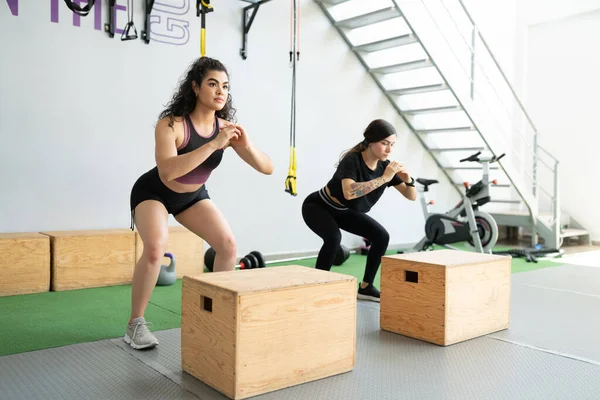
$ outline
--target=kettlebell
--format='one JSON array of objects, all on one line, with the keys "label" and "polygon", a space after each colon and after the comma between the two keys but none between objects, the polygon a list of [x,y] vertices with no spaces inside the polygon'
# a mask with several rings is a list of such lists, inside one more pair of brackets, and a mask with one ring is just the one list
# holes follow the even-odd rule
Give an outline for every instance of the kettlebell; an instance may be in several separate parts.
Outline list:
[{"label": "kettlebell", "polygon": [[157,286],[168,286],[173,284],[176,280],[176,273],[175,269],[176,263],[174,256],[170,253],[165,253],[164,256],[170,258],[170,262],[168,266],[162,264],[160,271],[157,281]]}]

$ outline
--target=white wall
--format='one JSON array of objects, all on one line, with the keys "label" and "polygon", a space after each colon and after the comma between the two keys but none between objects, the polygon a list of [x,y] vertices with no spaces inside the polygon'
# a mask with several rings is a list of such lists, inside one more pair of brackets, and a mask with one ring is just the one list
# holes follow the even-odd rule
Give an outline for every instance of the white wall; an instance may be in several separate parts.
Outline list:
[{"label": "white wall", "polygon": [[[502,68],[517,91],[519,95],[524,95],[524,80],[526,69],[522,66],[526,62],[527,28],[530,26],[600,9],[600,0],[518,0],[462,0],[467,9],[473,18]],[[459,0],[438,0],[450,4]]]},{"label": "white wall", "polygon": [[[199,56],[199,19],[195,15],[195,1],[179,0],[180,10],[158,4],[152,16],[160,21],[152,25],[153,42],[148,45],[141,41],[121,42],[119,33],[113,40],[101,29],[107,18],[106,2],[96,2],[100,12],[81,19],[81,27],[73,26],[73,16],[62,0],[43,2],[18,1],[18,16],[12,15],[8,6],[17,0],[0,1],[0,50],[3,60],[0,66],[0,188],[0,232],[76,229],[129,228],[129,190],[139,175],[153,167],[153,128],[162,106],[168,101],[181,75],[193,59]],[[249,36],[249,59],[239,57],[241,8],[247,3],[233,1],[215,2],[216,11],[208,15],[207,54],[223,61],[231,71],[232,92],[240,123],[244,125],[255,144],[273,158],[276,169],[272,176],[259,175],[229,152],[207,185],[211,196],[227,217],[237,237],[239,255],[257,247],[266,254],[317,250],[322,243],[302,222],[300,210],[302,199],[328,182],[339,154],[361,140],[362,130],[373,118],[388,118],[400,131],[395,157],[403,161],[414,175],[440,179],[441,175],[331,25],[312,0],[302,0],[302,29],[297,96],[298,197],[283,192],[289,157],[290,71],[289,64],[289,2],[273,1],[260,7]],[[389,229],[392,243],[414,242],[422,236],[423,222],[418,202],[410,203],[392,189],[371,213]],[[449,184],[444,184],[432,191],[440,211],[456,200]],[[135,2],[135,23],[139,33],[143,28],[142,1]],[[122,28],[127,18],[127,11],[117,11],[117,25]],[[360,244],[360,238],[345,234],[344,242],[351,246]],[[170,34],[166,25],[174,21],[176,26]],[[52,11],[53,4],[58,12],[58,23]]]},{"label": "white wall", "polygon": [[488,1],[474,0],[462,0],[465,6],[471,15],[498,62],[511,81],[516,78],[515,50],[518,43],[517,38],[517,10],[519,2],[516,0]]},{"label": "white wall", "polygon": [[600,9],[592,12],[529,27],[528,36],[527,106],[538,126],[544,146],[560,160],[560,183],[562,203],[562,209],[569,214],[590,231],[594,240],[600,239],[600,210],[597,199],[600,195],[600,191],[595,183],[596,177],[600,131],[597,120],[598,108],[598,94],[600,90],[600,55],[597,50],[600,46]]},{"label": "white wall", "polygon": [[521,2],[522,6],[522,15],[526,17],[526,24],[533,25],[546,22],[553,20],[557,20],[578,14],[589,12],[600,8],[600,0],[572,0],[568,1],[560,0],[527,0]]}]

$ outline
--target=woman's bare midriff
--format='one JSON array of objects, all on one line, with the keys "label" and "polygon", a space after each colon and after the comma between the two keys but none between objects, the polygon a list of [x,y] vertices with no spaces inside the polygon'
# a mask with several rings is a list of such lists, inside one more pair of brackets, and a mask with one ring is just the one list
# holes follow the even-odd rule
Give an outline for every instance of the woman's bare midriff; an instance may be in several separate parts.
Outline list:
[{"label": "woman's bare midriff", "polygon": [[325,188],[327,194],[330,198],[331,199],[338,205],[342,207],[345,207],[338,199],[332,196],[330,191],[328,187],[326,185]]}]

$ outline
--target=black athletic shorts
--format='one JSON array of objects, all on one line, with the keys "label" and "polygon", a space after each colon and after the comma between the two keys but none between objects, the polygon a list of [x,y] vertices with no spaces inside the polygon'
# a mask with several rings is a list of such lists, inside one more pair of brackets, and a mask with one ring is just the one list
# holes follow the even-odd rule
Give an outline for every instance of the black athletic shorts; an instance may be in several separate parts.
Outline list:
[{"label": "black athletic shorts", "polygon": [[161,202],[169,213],[175,216],[200,201],[206,199],[210,198],[205,185],[196,191],[185,193],[178,193],[173,191],[163,184],[159,176],[157,167],[154,168],[140,176],[133,186],[130,197],[130,205],[132,221],[131,222],[131,229],[134,230],[134,212],[137,205],[146,200],[155,200]]}]

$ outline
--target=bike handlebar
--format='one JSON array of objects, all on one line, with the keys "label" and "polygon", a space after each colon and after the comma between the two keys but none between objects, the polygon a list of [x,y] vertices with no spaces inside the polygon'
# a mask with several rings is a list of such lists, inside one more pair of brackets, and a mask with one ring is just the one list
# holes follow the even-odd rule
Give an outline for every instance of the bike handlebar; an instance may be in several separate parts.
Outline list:
[{"label": "bike handlebar", "polygon": [[504,157],[506,153],[503,153],[499,156],[483,157],[483,159],[478,158],[480,154],[481,156],[481,151],[471,155],[470,156],[460,160],[460,162],[470,161],[471,162],[480,162],[478,163],[486,162],[490,163],[490,164],[498,161]]},{"label": "bike handlebar", "polygon": [[478,152],[468,157],[460,160],[460,162],[469,161],[479,161],[479,159],[478,157],[481,153],[481,151]]}]

